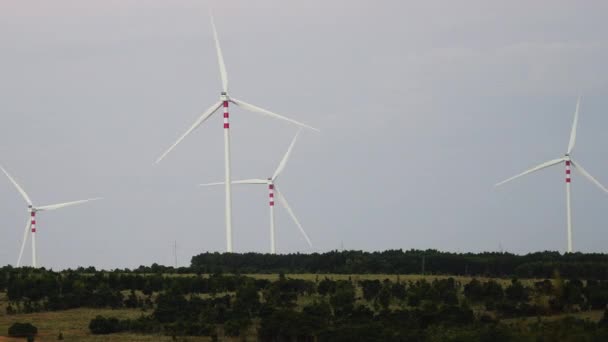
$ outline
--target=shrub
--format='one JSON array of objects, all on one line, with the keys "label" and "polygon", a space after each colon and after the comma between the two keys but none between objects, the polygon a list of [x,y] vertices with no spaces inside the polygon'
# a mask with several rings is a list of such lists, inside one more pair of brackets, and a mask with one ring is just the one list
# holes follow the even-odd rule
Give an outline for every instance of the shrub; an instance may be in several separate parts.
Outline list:
[{"label": "shrub", "polygon": [[108,334],[115,333],[120,331],[120,323],[118,319],[113,317],[106,318],[102,316],[98,316],[92,320],[89,325],[89,329],[92,334]]},{"label": "shrub", "polygon": [[8,335],[11,337],[28,337],[32,336],[32,337],[36,335],[38,331],[38,329],[30,323],[19,323],[17,322],[10,326],[8,330]]}]

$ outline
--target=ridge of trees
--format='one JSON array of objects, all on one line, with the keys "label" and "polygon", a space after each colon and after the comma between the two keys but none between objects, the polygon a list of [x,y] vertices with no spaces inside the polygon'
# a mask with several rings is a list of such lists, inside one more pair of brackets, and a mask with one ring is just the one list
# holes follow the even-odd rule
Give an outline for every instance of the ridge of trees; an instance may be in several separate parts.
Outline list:
[{"label": "ridge of trees", "polygon": [[442,252],[435,250],[410,250],[406,251],[398,249],[378,252],[350,251],[332,251],[324,253],[300,254],[281,254],[277,255],[257,253],[204,253],[194,256],[191,261],[191,271],[201,273],[216,273],[220,272],[241,274],[252,273],[302,273],[369,274],[436,274],[496,277],[549,278],[557,271],[565,278],[608,279],[608,254],[590,253],[563,253],[548,251],[519,255],[503,252],[461,253]]}]

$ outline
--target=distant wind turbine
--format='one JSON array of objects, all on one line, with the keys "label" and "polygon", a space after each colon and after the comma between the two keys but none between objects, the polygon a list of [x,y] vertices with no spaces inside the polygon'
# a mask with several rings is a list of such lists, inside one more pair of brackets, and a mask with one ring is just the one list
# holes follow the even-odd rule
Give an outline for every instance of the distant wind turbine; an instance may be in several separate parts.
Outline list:
[{"label": "distant wind turbine", "polygon": [[[270,219],[270,231],[271,253],[276,254],[275,220],[274,215],[275,193],[281,203],[285,208],[291,217],[310,247],[313,247],[310,239],[292,210],[287,201],[278,188],[275,183],[278,177],[284,169],[299,135],[299,131],[292,141],[288,149],[283,158],[280,162],[272,177],[265,179],[252,179],[233,181],[232,184],[259,184],[268,185],[269,197]],[[223,182],[200,184],[200,186],[206,186],[223,185]]]},{"label": "distant wind turbine", "polygon": [[573,251],[572,232],[571,199],[571,166],[586,178],[602,190],[608,193],[608,189],[605,187],[585,170],[580,163],[576,162],[572,159],[571,154],[575,146],[580,104],[580,96],[577,101],[575,113],[568,147],[567,151],[563,157],[545,162],[508,179],[496,184],[497,187],[523,176],[560,163],[565,163],[566,177],[566,194],[567,238],[567,252],[571,253]]},{"label": "distant wind turbine", "polygon": [[225,170],[225,211],[226,233],[227,252],[233,252],[232,232],[231,193],[231,163],[229,121],[229,116],[228,107],[230,102],[248,111],[260,113],[273,118],[282,120],[303,127],[318,131],[317,129],[297,121],[245,102],[228,95],[228,82],[227,73],[213,17],[211,15],[211,21],[215,43],[222,85],[222,91],[220,95],[220,100],[214,104],[203,113],[186,132],[157,159],[156,163],[158,163],[163,159],[186,137],[217,111],[221,107],[223,107],[223,112],[224,122],[223,126],[224,130],[224,148]]},{"label": "distant wind turbine", "polygon": [[84,203],[95,200],[102,199],[100,198],[95,198],[83,200],[62,203],[42,206],[34,206],[28,195],[9,173],[0,165],[0,168],[16,188],[28,204],[28,209],[29,217],[25,229],[17,263],[17,267],[20,266],[23,253],[28,236],[28,232],[31,232],[32,263],[32,267],[37,267],[36,256],[36,213],[40,211],[49,211]]}]

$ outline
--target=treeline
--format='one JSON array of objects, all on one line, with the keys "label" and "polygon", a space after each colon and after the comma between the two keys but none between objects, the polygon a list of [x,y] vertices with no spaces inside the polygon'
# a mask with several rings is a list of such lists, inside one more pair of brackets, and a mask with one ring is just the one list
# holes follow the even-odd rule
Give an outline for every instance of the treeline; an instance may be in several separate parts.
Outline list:
[{"label": "treeline", "polygon": [[564,277],[602,280],[608,278],[608,254],[597,254],[546,252],[540,252],[523,255],[493,252],[475,253],[452,253],[433,250],[389,250],[384,252],[336,251],[324,253],[275,255],[270,254],[250,253],[239,254],[233,253],[204,253],[193,257],[191,263],[192,272],[213,273],[223,272],[240,274],[251,273],[302,273],[371,274],[434,274],[496,277],[549,278],[558,272]]}]

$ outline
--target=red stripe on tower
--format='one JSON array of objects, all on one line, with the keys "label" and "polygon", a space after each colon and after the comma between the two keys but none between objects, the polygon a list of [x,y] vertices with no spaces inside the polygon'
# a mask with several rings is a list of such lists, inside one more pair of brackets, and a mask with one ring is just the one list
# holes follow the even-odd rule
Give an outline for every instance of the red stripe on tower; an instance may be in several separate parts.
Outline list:
[{"label": "red stripe on tower", "polygon": [[35,212],[32,212],[31,215],[31,232],[34,233],[36,232],[36,225]]},{"label": "red stripe on tower", "polygon": [[224,129],[229,129],[229,118],[228,105],[228,101],[223,101],[224,115]]},{"label": "red stripe on tower", "polygon": [[274,206],[274,186],[273,184],[269,184],[268,186],[269,192],[269,204],[270,206]]},{"label": "red stripe on tower", "polygon": [[568,159],[566,162],[566,183],[570,183],[571,181],[571,171],[570,166],[571,168],[571,163]]}]

